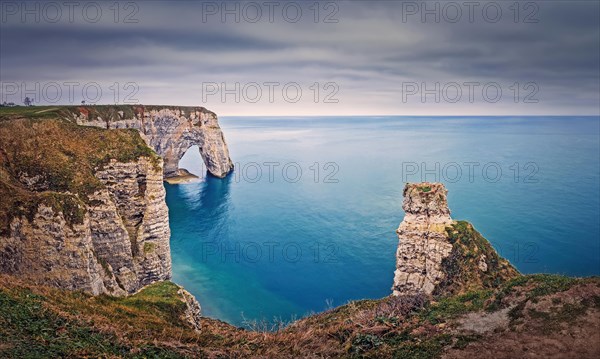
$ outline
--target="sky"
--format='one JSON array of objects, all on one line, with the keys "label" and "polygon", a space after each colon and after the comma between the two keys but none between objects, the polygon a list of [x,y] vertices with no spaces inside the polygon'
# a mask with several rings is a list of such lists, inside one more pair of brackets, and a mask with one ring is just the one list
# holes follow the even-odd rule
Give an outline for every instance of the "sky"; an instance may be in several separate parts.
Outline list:
[{"label": "sky", "polygon": [[126,103],[204,106],[222,116],[403,115],[600,115],[600,1],[256,1],[252,2],[216,1],[124,1],[120,2],[18,1],[1,0],[0,5],[0,101],[22,103],[25,97],[33,98],[36,105],[95,103],[99,104]]}]

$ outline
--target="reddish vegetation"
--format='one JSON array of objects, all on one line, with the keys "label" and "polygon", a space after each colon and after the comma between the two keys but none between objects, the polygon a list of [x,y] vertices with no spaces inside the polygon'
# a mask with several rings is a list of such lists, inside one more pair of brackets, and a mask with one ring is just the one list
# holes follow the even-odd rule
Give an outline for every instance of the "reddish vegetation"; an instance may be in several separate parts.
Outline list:
[{"label": "reddish vegetation", "polygon": [[80,113],[85,115],[87,117],[89,116],[89,112],[87,108],[85,107],[78,107],[77,109]]}]

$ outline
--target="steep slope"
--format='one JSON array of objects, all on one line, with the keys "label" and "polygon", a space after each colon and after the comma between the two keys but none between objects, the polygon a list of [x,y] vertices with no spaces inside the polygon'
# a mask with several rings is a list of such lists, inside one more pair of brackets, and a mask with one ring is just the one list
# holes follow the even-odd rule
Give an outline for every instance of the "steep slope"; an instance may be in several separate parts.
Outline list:
[{"label": "steep slope", "polygon": [[423,293],[427,295],[458,294],[474,288],[493,288],[518,275],[518,271],[496,253],[489,243],[467,222],[456,222],[451,219],[447,201],[447,191],[442,183],[407,183],[404,189],[403,209],[406,214],[397,231],[399,240],[397,255],[397,268],[395,272],[393,290],[394,295]]},{"label": "steep slope", "polygon": [[14,275],[42,284],[49,284],[68,289],[82,289],[94,294],[105,293],[120,295],[134,292],[146,284],[171,278],[171,263],[169,241],[170,234],[162,172],[162,160],[147,146],[135,130],[121,130],[111,131],[83,127],[58,119],[33,120],[27,119],[13,119],[0,122],[0,195],[3,199],[0,205],[0,272]]},{"label": "steep slope", "polygon": [[79,292],[65,291],[50,287],[26,285],[17,278],[0,275],[0,357],[5,358],[108,357],[180,357],[163,343],[158,344],[147,338],[148,333],[162,332],[164,336],[173,336],[182,339],[184,333],[189,336],[196,336],[200,325],[199,308],[198,303],[182,288],[170,282],[155,283],[128,297],[92,296]]},{"label": "steep slope", "polygon": [[[544,358],[597,358],[600,352],[600,278],[577,279],[550,275],[519,276],[493,290],[469,291],[462,295],[445,297],[433,302],[427,301],[423,295],[392,296],[378,300],[356,301],[297,321],[284,328],[277,326],[256,326],[257,331],[243,330],[210,318],[200,318],[202,330],[197,333],[185,318],[187,310],[178,287],[168,282],[153,284],[131,297],[117,298],[103,295],[94,297],[81,293],[24,284],[14,278],[0,275],[0,357],[118,357],[135,358],[150,357],[173,358],[221,357],[286,358],[349,358],[510,358],[521,357]],[[265,329],[279,329],[271,333]]]}]

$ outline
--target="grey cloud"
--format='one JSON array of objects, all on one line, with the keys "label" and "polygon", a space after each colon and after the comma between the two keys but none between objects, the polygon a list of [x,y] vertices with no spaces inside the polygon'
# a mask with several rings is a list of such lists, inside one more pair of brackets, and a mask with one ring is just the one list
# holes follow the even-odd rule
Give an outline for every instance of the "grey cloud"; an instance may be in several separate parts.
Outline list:
[{"label": "grey cloud", "polygon": [[[362,1],[339,2],[338,24],[313,23],[311,14],[295,25],[280,19],[274,23],[222,23],[215,17],[208,23],[201,23],[201,4],[182,1],[173,4],[159,1],[140,3],[140,24],[28,24],[10,23],[0,24],[0,73],[3,81],[69,79],[116,81],[131,79],[146,85],[148,99],[157,98],[161,87],[171,83],[178,86],[177,95],[169,88],[163,96],[166,100],[196,103],[199,95],[184,95],[198,90],[200,81],[272,81],[339,82],[346,105],[334,109],[348,114],[358,111],[402,114],[406,107],[397,106],[401,81],[497,81],[503,83],[535,81],[542,87],[544,98],[538,107],[531,106],[524,109],[531,112],[549,111],[553,113],[573,111],[574,106],[580,113],[598,113],[600,43],[599,4],[595,2],[567,1],[539,2],[538,24],[514,23],[509,13],[499,22],[421,23],[417,18],[405,23],[401,18],[402,3],[391,1],[366,2]],[[252,107],[256,114],[272,111],[267,105]],[[495,114],[496,109],[482,104],[479,110]],[[238,104],[231,104],[234,113]],[[285,114],[285,105],[279,110]]]}]

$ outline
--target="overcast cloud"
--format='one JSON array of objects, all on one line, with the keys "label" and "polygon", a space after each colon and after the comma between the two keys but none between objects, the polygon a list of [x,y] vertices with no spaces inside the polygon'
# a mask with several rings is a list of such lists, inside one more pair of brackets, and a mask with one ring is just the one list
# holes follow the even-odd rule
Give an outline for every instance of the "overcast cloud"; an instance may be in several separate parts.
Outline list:
[{"label": "overcast cloud", "polygon": [[[72,13],[64,1],[44,2],[2,1],[0,20],[0,76],[3,101],[21,102],[23,95],[33,97],[38,104],[94,102],[96,88],[103,90],[97,103],[136,102],[148,104],[202,105],[222,115],[421,115],[600,114],[600,8],[598,1],[522,1],[516,8],[513,1],[476,2],[471,12],[465,1],[448,2],[354,1],[320,1],[318,15],[314,2],[226,2],[146,1],[121,2],[117,12],[113,2],[71,5]],[[231,91],[222,99],[223,84]],[[258,8],[263,14],[255,23]],[[72,99],[67,86],[74,86]],[[88,95],[81,93],[87,83]],[[434,10],[422,18],[423,11]],[[240,87],[236,100],[236,82]]]}]

